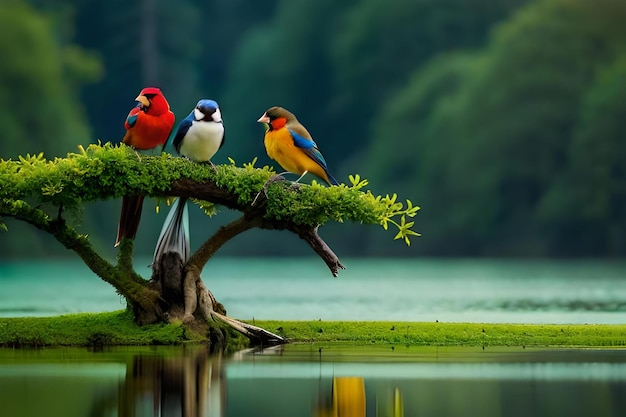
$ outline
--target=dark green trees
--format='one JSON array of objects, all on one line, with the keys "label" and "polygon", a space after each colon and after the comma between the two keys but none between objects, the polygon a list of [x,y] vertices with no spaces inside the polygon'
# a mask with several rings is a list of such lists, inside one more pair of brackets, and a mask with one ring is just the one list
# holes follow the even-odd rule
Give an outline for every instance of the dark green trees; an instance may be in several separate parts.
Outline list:
[{"label": "dark green trees", "polygon": [[[425,226],[428,250],[432,254],[510,255],[624,255],[624,237],[619,227],[623,225],[624,175],[618,160],[624,156],[621,137],[626,125],[621,104],[626,27],[620,23],[626,16],[626,4],[612,0],[591,3],[565,0],[540,0],[522,9],[494,32],[487,47],[474,54],[456,54],[440,57],[416,73],[411,83],[386,106],[376,132],[370,160],[377,168],[373,176],[391,181],[400,178],[402,192],[413,191],[424,196],[424,209],[441,219]],[[405,150],[405,156],[398,158],[383,154],[384,148]]]},{"label": "dark green trees", "polygon": [[[623,175],[619,167],[621,118],[621,78],[624,56],[624,4],[619,0],[580,1],[576,0],[365,0],[361,1],[263,0],[148,2],[15,0],[10,3],[47,22],[47,38],[38,40],[47,52],[32,49],[42,64],[19,72],[21,82],[4,81],[0,103],[20,114],[0,116],[11,140],[0,141],[1,156],[45,150],[47,156],[58,155],[87,142],[87,125],[92,131],[90,138],[116,142],[123,132],[122,122],[136,91],[152,80],[145,75],[148,63],[180,119],[202,95],[221,102],[229,139],[215,162],[258,160],[267,164],[257,117],[272,104],[291,108],[309,128],[336,175],[346,180],[348,173],[359,172],[370,180],[374,189],[392,189],[419,196],[424,209],[438,220],[426,224],[419,255],[484,256],[624,256],[626,243],[622,230]],[[388,248],[385,236],[349,236],[338,230],[328,230],[349,254],[352,240],[359,239],[368,255],[413,255]],[[7,24],[0,45],[10,56],[26,49],[9,40],[31,26]],[[84,59],[86,49],[99,58],[105,75],[96,84],[81,84],[98,73],[93,59]],[[19,100],[38,101],[37,121],[25,134],[30,108]],[[260,254],[255,234],[248,244],[233,248],[231,253]],[[48,129],[74,141],[57,147],[49,137],[39,137]],[[152,21],[158,24],[158,34],[149,37],[140,28]],[[55,83],[39,72],[52,68],[58,73]],[[152,15],[141,12],[145,2],[155,6]],[[42,125],[43,116],[63,123]],[[96,232],[105,242],[108,225]],[[154,54],[144,55],[144,44],[150,44]],[[52,107],[44,98],[52,95],[58,98]],[[31,141],[35,146],[16,148]]]},{"label": "dark green trees", "polygon": [[74,45],[64,43],[55,30],[55,22],[52,17],[36,11],[24,1],[12,0],[0,6],[0,54],[3,62],[0,68],[0,116],[2,158],[16,157],[21,154],[44,152],[48,155],[64,155],[68,152],[76,150],[76,144],[89,140],[90,135],[83,108],[79,100],[79,90],[85,82],[94,80],[100,75],[100,68],[97,60]]}]

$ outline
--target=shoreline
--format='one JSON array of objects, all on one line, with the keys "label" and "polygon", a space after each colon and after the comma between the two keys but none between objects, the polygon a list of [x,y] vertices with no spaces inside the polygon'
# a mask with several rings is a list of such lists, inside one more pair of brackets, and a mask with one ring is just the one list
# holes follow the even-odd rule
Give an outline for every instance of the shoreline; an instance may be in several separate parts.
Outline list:
[{"label": "shoreline", "polygon": [[[486,346],[571,348],[615,348],[626,347],[626,324],[525,324],[365,321],[335,321],[243,320],[285,337],[290,343],[351,343],[361,345],[453,346]],[[0,318],[0,348],[74,347],[177,345],[206,342],[206,338],[191,332],[181,323],[157,324],[140,327],[134,324],[131,314],[124,310],[100,313],[82,313],[48,317],[30,317]],[[233,338],[234,347],[244,347],[248,342],[243,336]]]}]

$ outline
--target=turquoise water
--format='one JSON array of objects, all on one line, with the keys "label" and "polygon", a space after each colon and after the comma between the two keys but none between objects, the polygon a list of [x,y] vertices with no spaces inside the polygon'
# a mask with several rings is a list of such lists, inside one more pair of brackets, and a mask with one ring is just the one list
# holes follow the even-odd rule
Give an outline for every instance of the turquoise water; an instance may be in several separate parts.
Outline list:
[{"label": "turquoise water", "polygon": [[626,350],[555,350],[500,348],[495,350],[478,348],[386,347],[386,351],[350,350],[325,345],[321,352],[316,345],[309,350],[289,346],[258,352],[242,352],[230,357],[210,356],[205,347],[181,348],[120,348],[99,352],[75,349],[12,350],[0,349],[0,400],[2,415],[6,417],[162,416],[225,417],[341,416],[348,417],[472,416],[495,417],[535,416],[540,417],[621,416],[626,408]]},{"label": "turquoise water", "polygon": [[[216,258],[208,263],[202,275],[206,285],[227,308],[229,315],[244,319],[292,319],[421,321],[539,323],[626,323],[626,262],[590,261],[553,261],[390,259],[343,259],[347,269],[334,278],[320,259],[269,258]],[[124,302],[109,285],[100,280],[79,261],[6,262],[0,262],[0,316],[39,316],[83,312],[109,311],[124,308]],[[150,272],[147,260],[136,261],[138,271],[148,278]]]},{"label": "turquoise water", "polygon": [[[167,347],[119,348],[96,352],[85,349],[0,350],[0,413],[3,417],[154,416],[234,417],[263,416],[454,416],[516,417],[521,416],[618,416],[626,409],[626,350],[566,349],[562,350],[474,347],[464,348],[385,346],[352,351],[342,346],[324,344],[292,346],[256,351],[240,352],[230,357],[211,356],[204,347]],[[203,275],[205,283],[226,306],[232,316],[246,318],[349,320],[402,320],[476,322],[577,323],[626,323],[626,262],[347,259],[339,278],[333,278],[319,259],[224,259],[211,260]],[[124,300],[78,261],[0,262],[0,316],[50,315],[86,311],[108,311],[124,308]]]}]

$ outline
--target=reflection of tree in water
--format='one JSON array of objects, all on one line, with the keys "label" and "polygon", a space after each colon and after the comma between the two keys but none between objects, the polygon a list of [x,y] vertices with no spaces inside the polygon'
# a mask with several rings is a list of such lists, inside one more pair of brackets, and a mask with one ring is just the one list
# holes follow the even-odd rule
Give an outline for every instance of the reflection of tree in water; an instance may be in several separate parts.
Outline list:
[{"label": "reflection of tree in water", "polygon": [[393,390],[389,390],[383,395],[377,395],[377,408],[376,415],[379,417],[404,417],[404,411],[403,413],[404,406],[400,389],[396,386]]},{"label": "reflection of tree in water", "polygon": [[[226,413],[223,407],[226,402],[226,391],[222,376],[222,354],[211,355],[206,347],[186,349],[184,354],[171,356],[143,354],[134,356],[128,364],[125,379],[120,385],[117,404],[119,417],[139,417],[143,416],[166,417],[181,417],[222,416]],[[108,415],[116,396],[112,395],[106,399],[95,403],[91,415],[95,417]]]},{"label": "reflection of tree in water", "polygon": [[[127,358],[125,377],[119,381],[118,388],[104,393],[93,401],[90,417],[109,417],[115,415],[121,417],[222,417],[227,415],[227,395],[226,364],[221,353],[212,354],[207,347],[196,346],[171,351],[171,356],[162,351],[152,353],[146,352]],[[317,391],[317,397],[311,415],[315,417],[364,417],[371,414],[380,417],[403,417],[403,401],[399,387],[373,380],[367,392],[364,378],[359,376],[344,376],[324,377],[320,369],[317,389],[310,393]],[[279,401],[288,391],[275,391],[276,385],[260,386],[256,392],[256,401],[260,398],[269,409],[274,409],[281,416],[285,405]],[[240,407],[246,416],[256,406],[249,402],[249,391],[258,381],[251,384],[235,384],[234,397],[229,400],[241,403],[231,409],[231,413]],[[293,407],[307,406],[297,401],[288,403]],[[300,401],[307,399],[296,395]],[[237,359],[237,354],[229,360]]]},{"label": "reflection of tree in water", "polygon": [[334,377],[332,380],[332,386],[330,398],[327,391],[321,387],[321,377],[317,407],[313,414],[316,417],[366,417],[366,397],[363,377]]},{"label": "reflection of tree in water", "polygon": [[[330,398],[326,394],[329,392],[322,388],[322,382],[320,377],[320,383],[318,401],[316,408],[312,414],[316,417],[366,417],[366,394],[364,381],[363,377],[345,376],[343,377],[334,377],[332,380],[332,388]],[[388,392],[384,395],[376,394],[376,416],[381,417],[403,417],[403,406],[402,397],[399,389],[395,388],[392,392]]]}]

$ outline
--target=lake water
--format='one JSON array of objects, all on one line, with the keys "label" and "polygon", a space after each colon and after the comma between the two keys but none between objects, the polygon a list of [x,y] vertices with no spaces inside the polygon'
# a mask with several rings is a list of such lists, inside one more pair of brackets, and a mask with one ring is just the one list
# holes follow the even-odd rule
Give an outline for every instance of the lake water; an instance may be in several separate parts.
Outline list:
[{"label": "lake water", "polygon": [[[205,283],[226,307],[229,315],[243,319],[338,320],[362,320],[531,323],[626,323],[626,261],[555,261],[387,259],[344,259],[347,270],[341,271],[338,278],[334,278],[320,259],[264,258],[216,258],[208,263],[202,275]],[[125,303],[110,286],[99,279],[79,261],[0,262],[0,316],[42,316],[81,312],[93,312],[117,310],[125,307]],[[150,273],[148,259],[136,261],[138,271],[147,277]]]},{"label": "lake water", "polygon": [[487,417],[622,416],[626,407],[626,350],[526,350],[521,352],[511,348],[489,349],[471,348],[403,347],[356,350],[339,346],[289,346],[257,353],[243,352],[230,357],[212,356],[202,347],[113,349],[101,352],[92,352],[84,349],[0,350],[0,409],[2,417],[109,417],[118,416],[149,417],[249,417],[333,416],[342,417],[476,416]]},{"label": "lake water", "polygon": [[[141,417],[146,416],[223,417],[303,416],[326,417],[483,416],[487,417],[620,416],[626,412],[626,349],[578,349],[558,350],[476,347],[465,348],[386,346],[372,348],[324,344],[302,344],[256,352],[240,352],[232,356],[211,356],[204,347],[118,348],[96,352],[85,349],[0,350],[0,416],[5,417]],[[319,259],[225,259],[211,260],[203,274],[204,281],[235,318],[294,319],[554,323],[626,323],[626,262],[344,259],[347,269],[334,279]],[[0,316],[35,316],[118,310],[125,304],[113,289],[76,261],[13,262],[0,262]],[[148,267],[140,269],[147,277]]]}]

